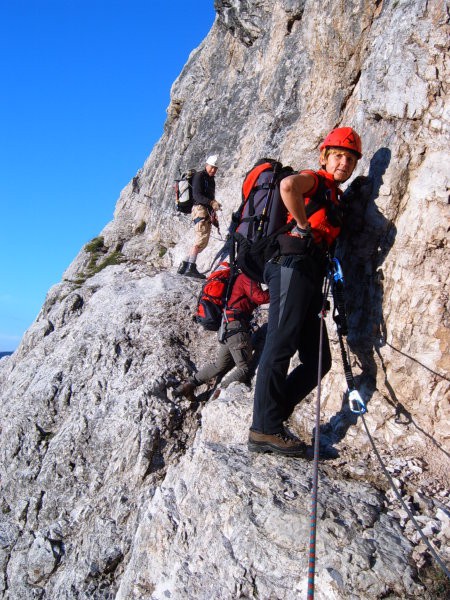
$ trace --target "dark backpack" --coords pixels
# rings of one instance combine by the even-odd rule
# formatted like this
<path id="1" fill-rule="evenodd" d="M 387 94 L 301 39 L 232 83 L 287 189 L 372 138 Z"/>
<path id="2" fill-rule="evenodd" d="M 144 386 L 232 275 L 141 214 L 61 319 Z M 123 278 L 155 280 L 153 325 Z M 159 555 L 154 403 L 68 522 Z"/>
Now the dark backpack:
<path id="1" fill-rule="evenodd" d="M 295 226 L 295 222 L 287 223 L 287 210 L 280 196 L 279 185 L 282 179 L 294 173 L 292 167 L 283 165 L 279 162 L 272 159 L 265 158 L 258 161 L 246 175 L 242 187 L 242 204 L 233 216 L 234 225 L 231 232 L 234 242 L 233 247 L 234 257 L 237 267 L 254 280 L 262 282 L 265 263 L 276 253 L 278 247 L 277 236 L 288 231 Z"/>
<path id="2" fill-rule="evenodd" d="M 181 174 L 180 179 L 175 180 L 175 184 L 176 206 L 178 211 L 187 214 L 191 213 L 193 205 L 192 183 L 192 179 L 197 170 L 194 169 L 189 169 L 189 170 Z"/>
<path id="3" fill-rule="evenodd" d="M 218 331 L 220 327 L 222 319 L 231 291 L 237 272 L 231 268 L 229 263 L 224 261 L 208 276 L 203 286 L 199 297 L 197 311 L 193 319 L 209 331 Z"/>

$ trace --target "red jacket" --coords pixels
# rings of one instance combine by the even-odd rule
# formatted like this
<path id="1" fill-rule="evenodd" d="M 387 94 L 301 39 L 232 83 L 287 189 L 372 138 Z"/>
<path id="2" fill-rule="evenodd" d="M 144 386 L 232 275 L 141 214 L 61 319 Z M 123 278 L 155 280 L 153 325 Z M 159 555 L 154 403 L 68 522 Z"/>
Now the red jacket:
<path id="1" fill-rule="evenodd" d="M 263 291 L 260 284 L 250 279 L 247 275 L 240 273 L 237 277 L 234 283 L 230 298 L 228 302 L 227 316 L 229 321 L 245 319 L 250 320 L 253 312 L 258 305 L 268 303 L 270 299 L 268 290 Z"/>

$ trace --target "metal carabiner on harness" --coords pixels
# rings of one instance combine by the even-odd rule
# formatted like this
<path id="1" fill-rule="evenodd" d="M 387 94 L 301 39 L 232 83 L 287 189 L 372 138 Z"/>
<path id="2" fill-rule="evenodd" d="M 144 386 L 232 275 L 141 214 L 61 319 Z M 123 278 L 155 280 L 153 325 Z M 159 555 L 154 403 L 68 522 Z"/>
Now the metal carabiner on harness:
<path id="1" fill-rule="evenodd" d="M 339 261 L 337 258 L 333 257 L 331 260 L 332 264 L 332 269 L 333 269 L 332 273 L 333 279 L 336 282 L 340 281 L 340 282 L 344 283 L 344 278 L 342 269 Z"/>
<path id="2" fill-rule="evenodd" d="M 331 287 L 334 304 L 333 318 L 336 324 L 339 335 L 347 335 L 348 331 L 348 327 L 344 295 L 344 278 L 341 266 L 337 258 L 333 257 L 330 262 L 329 277 L 331 281 Z"/>
<path id="3" fill-rule="evenodd" d="M 366 406 L 358 390 L 354 389 L 349 391 L 348 397 L 349 407 L 352 413 L 361 415 L 366 413 Z"/>

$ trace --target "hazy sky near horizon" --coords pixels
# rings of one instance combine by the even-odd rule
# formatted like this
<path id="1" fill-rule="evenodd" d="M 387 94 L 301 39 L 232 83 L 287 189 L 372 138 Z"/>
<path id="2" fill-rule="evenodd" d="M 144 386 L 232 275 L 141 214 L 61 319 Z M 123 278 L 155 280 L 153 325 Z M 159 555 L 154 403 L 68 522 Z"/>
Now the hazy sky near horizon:
<path id="1" fill-rule="evenodd" d="M 175 0 L 0 0 L 0 189 L 2 258 L 0 262 L 0 351 L 14 350 L 40 310 L 49 288 L 60 281 L 63 273 L 85 243 L 97 235 L 111 219 L 120 192 L 141 167 L 162 133 L 172 84 L 183 68 L 191 51 L 205 38 L 215 20 L 214 0 L 181 1 Z"/>

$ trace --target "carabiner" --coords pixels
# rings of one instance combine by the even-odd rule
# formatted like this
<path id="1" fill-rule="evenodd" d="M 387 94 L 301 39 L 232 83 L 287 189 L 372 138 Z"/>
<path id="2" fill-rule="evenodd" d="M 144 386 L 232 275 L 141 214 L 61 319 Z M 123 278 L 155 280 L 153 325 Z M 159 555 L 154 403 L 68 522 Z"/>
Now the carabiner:
<path id="1" fill-rule="evenodd" d="M 344 282 L 344 278 L 342 269 L 339 260 L 333 256 L 332 260 L 334 272 L 333 273 L 333 278 L 335 282 L 339 281 Z"/>
<path id="2" fill-rule="evenodd" d="M 349 407 L 352 413 L 357 414 L 362 414 L 366 413 L 366 406 L 359 393 L 357 389 L 352 389 L 354 390 L 349 390 L 348 399 L 349 403 Z"/>

